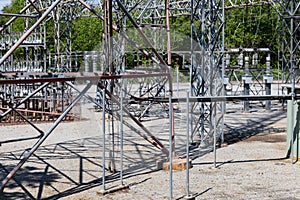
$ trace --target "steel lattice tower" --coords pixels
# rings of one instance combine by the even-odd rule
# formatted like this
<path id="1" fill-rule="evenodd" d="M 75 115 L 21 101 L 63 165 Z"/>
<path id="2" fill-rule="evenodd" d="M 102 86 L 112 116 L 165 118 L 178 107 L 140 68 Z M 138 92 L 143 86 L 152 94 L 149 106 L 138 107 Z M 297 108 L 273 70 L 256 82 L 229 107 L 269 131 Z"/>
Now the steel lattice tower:
<path id="1" fill-rule="evenodd" d="M 191 59 L 191 67 L 190 71 L 191 81 L 191 88 L 192 96 L 218 96 L 222 95 L 222 90 L 223 86 L 222 81 L 222 74 L 221 69 L 222 69 L 224 46 L 222 38 L 222 32 L 224 24 L 224 1 L 194 1 L 192 5 L 193 5 L 191 12 L 191 39 L 197 42 L 192 46 Z M 220 137 L 222 131 L 223 115 L 217 116 L 217 111 L 220 107 L 219 103 L 212 102 L 210 103 L 197 103 L 193 106 L 198 109 L 191 109 L 194 110 L 198 110 L 194 114 L 199 116 L 193 123 L 192 136 L 199 134 L 202 142 L 208 143 L 212 143 L 214 133 Z M 195 23 L 200 22 L 198 26 Z"/>
<path id="2" fill-rule="evenodd" d="M 225 8 L 240 7 L 245 7 L 253 5 L 273 4 L 282 18 L 283 28 L 282 46 L 283 72 L 288 71 L 293 83 L 295 83 L 295 70 L 299 66 L 299 15 L 300 3 L 296 1 L 272 1 L 248 0 L 242 1 L 208 0 L 176 1 L 178 0 L 134 1 L 108 0 L 99 1 L 93 0 L 28 0 L 22 10 L 0 29 L 2 33 L 1 39 L 1 50 L 0 69 L 2 73 L 14 73 L 19 72 L 21 68 L 15 67 L 24 64 L 24 70 L 30 68 L 31 72 L 45 71 L 45 53 L 47 49 L 45 44 L 46 20 L 53 20 L 55 36 L 55 54 L 48 57 L 49 61 L 54 57 L 55 62 L 49 62 L 53 68 L 53 72 L 73 72 L 72 61 L 73 51 L 71 42 L 72 32 L 72 21 L 82 15 L 88 13 L 103 21 L 103 46 L 101 54 L 102 60 L 102 71 L 90 78 L 99 81 L 98 86 L 113 103 L 108 103 L 111 107 L 107 109 L 112 119 L 119 119 L 118 111 L 121 106 L 119 94 L 125 91 L 122 80 L 126 68 L 124 43 L 125 39 L 138 52 L 149 60 L 160 69 L 160 74 L 153 75 L 163 77 L 158 86 L 154 83 L 149 84 L 149 88 L 143 95 L 135 96 L 126 91 L 126 95 L 130 95 L 138 102 L 151 102 L 146 98 L 142 98 L 153 90 L 158 89 L 154 97 L 158 97 L 166 85 L 169 98 L 173 95 L 171 71 L 170 24 L 170 16 L 174 17 L 184 15 L 191 15 L 190 62 L 190 87 L 192 98 L 211 97 L 216 97 L 224 95 L 224 44 Z M 214 101 L 208 102 L 198 102 L 193 105 L 193 116 L 192 137 L 199 136 L 202 144 L 213 144 L 223 134 L 223 123 L 225 107 L 224 99 L 223 103 Z M 67 112 L 63 112 L 53 127 L 44 133 L 30 122 L 29 123 L 41 133 L 41 139 L 30 149 L 30 153 L 10 172 L 2 183 L 0 190 L 4 188 L 7 183 L 13 176 L 46 139 L 60 122 Z M 166 148 L 130 111 L 125 104 L 124 111 L 133 120 L 146 134 L 137 133 L 164 153 L 166 157 L 173 155 Z M 69 82 L 55 77 L 50 77 L 43 85 L 41 81 L 37 84 L 35 78 L 41 76 L 38 74 L 33 78 L 27 81 L 34 92 L 26 95 L 24 102 L 37 94 L 41 96 L 48 92 L 46 88 L 50 85 L 49 79 L 54 82 L 58 79 L 64 83 Z M 18 17 L 26 17 L 26 24 L 24 32 L 20 33 L 2 32 Z M 165 29 L 166 46 L 160 45 L 156 40 L 159 36 L 151 38 L 147 37 L 144 27 L 151 27 L 150 35 L 156 32 L 157 28 Z M 11 108 L 2 117 L 20 105 L 14 101 L 15 87 L 9 86 L 11 91 L 8 98 L 4 95 L 3 102 L 10 102 Z M 68 113 L 72 108 L 89 89 L 93 83 L 89 82 L 68 108 Z M 14 60 L 16 49 L 25 47 L 25 60 Z M 128 35 L 127 30 L 130 26 L 136 30 L 135 35 Z M 61 76 L 67 80 L 75 80 L 62 73 L 56 76 Z M 143 79 L 130 73 L 127 78 Z M 137 74 L 149 79 L 151 73 Z M 64 87 L 61 87 L 61 96 L 64 96 Z M 163 58 L 162 54 L 167 54 L 167 59 Z M 169 116 L 173 114 L 169 107 Z M 114 38 L 114 32 L 119 36 Z M 175 135 L 173 130 L 173 140 Z"/>

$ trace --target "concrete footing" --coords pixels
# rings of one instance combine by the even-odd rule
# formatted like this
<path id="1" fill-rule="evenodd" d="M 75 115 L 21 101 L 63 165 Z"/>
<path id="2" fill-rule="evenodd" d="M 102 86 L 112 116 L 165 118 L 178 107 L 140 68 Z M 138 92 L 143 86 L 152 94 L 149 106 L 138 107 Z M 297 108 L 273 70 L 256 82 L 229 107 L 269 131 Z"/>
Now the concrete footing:
<path id="1" fill-rule="evenodd" d="M 186 169 L 187 167 L 186 159 L 174 159 L 172 163 L 172 170 L 176 170 L 181 171 Z M 169 162 L 165 162 L 164 164 L 163 162 L 163 166 L 162 169 L 165 170 L 169 170 L 170 168 L 170 164 Z M 189 164 L 189 168 L 192 168 L 192 162 L 190 159 Z"/>

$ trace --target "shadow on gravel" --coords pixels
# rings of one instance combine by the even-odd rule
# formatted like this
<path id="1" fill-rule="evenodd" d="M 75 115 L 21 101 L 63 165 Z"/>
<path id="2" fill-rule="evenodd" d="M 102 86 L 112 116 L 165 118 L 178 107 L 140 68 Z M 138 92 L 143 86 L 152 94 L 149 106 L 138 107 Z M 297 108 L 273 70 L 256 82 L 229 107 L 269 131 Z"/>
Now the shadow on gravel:
<path id="1" fill-rule="evenodd" d="M 77 193 L 97 187 L 101 190 L 102 180 L 102 141 L 101 137 L 90 137 L 81 139 L 67 141 L 41 147 L 20 170 L 8 184 L 2 193 L 0 193 L 0 199 L 46 199 L 50 200 L 59 199 L 63 197 L 69 197 Z M 145 174 L 150 174 L 156 171 L 156 161 L 163 158 L 162 153 L 150 144 L 146 143 L 140 143 L 141 139 L 128 134 L 125 138 L 124 145 L 125 152 L 124 157 L 124 179 Z M 269 133 L 286 131 L 274 128 L 271 126 L 278 121 L 286 117 L 285 112 L 276 112 L 257 117 L 253 117 L 253 113 L 247 114 L 241 114 L 240 117 L 236 117 L 229 123 L 225 123 L 225 132 L 224 137 L 226 143 L 231 144 L 244 140 L 260 133 Z M 23 153 L 20 150 L 15 152 L 6 152 L 0 154 L 0 180 L 3 180 L 5 176 L 16 164 Z M 109 172 L 109 166 L 107 161 L 106 166 L 106 179 L 107 187 L 111 187 L 119 184 L 120 172 L 113 173 Z M 212 151 L 211 147 L 203 149 L 195 148 L 191 148 L 191 155 L 192 159 L 202 156 Z M 235 161 L 230 161 L 223 163 L 218 163 L 219 166 L 230 163 L 249 162 L 262 162 L 278 160 L 282 160 L 286 158 L 276 158 L 274 159 L 251 160 Z M 116 149 L 115 159 L 116 165 L 120 166 L 120 151 Z M 192 163 L 195 165 L 214 164 L 211 162 L 207 163 Z M 143 184 L 147 179 L 131 184 Z M 107 145 L 107 159 L 109 156 L 109 150 Z M 184 152 L 184 146 L 180 148 L 180 152 Z M 119 141 L 118 137 L 115 141 Z"/>
<path id="2" fill-rule="evenodd" d="M 263 159 L 259 159 L 243 160 L 231 160 L 224 162 L 216 162 L 216 166 L 217 168 L 227 164 L 233 164 L 244 163 L 248 163 L 265 162 L 278 161 L 282 161 L 287 159 L 287 157 L 283 157 L 281 158 L 277 158 Z M 211 162 L 197 162 L 199 163 L 193 162 L 193 165 L 212 165 L 215 163 Z"/>
<path id="3" fill-rule="evenodd" d="M 99 137 L 91 137 L 87 138 L 63 142 L 50 145 L 42 146 L 15 175 L 8 183 L 0 195 L 0 200 L 19 199 L 45 199 L 52 200 L 70 196 L 77 193 L 88 190 L 92 188 L 99 187 L 99 192 L 102 188 L 102 144 L 101 146 L 102 139 Z M 131 138 L 126 138 L 124 148 L 126 152 L 124 154 L 124 167 L 123 178 L 125 180 L 131 177 L 153 173 L 156 171 L 156 161 L 163 156 L 158 150 L 149 144 L 142 144 L 136 143 Z M 19 151 L 13 152 L 5 152 L 0 154 L 0 181 L 2 181 L 5 177 L 16 165 L 24 152 Z M 116 171 L 115 173 L 110 172 L 108 159 L 106 163 L 106 175 L 105 180 L 106 184 L 106 190 L 120 184 L 120 172 Z M 120 166 L 120 153 L 117 149 L 115 152 L 115 161 L 117 166 Z M 135 185 L 142 184 L 149 179 L 146 179 L 138 182 L 130 183 L 130 185 Z M 107 145 L 106 152 L 107 159 L 109 158 L 109 150 Z"/>
<path id="4" fill-rule="evenodd" d="M 224 140 L 223 144 L 230 145 L 247 139 L 247 141 L 259 141 L 273 143 L 279 142 L 283 142 L 286 140 L 285 136 L 279 136 L 273 133 L 279 133 L 286 132 L 286 127 L 279 127 L 275 126 L 276 123 L 286 118 L 286 111 L 275 111 L 268 113 L 262 113 L 262 111 L 258 111 L 256 112 L 246 113 L 242 113 L 226 114 L 226 120 L 224 126 Z M 190 153 L 190 159 L 194 160 L 207 154 L 213 152 L 213 144 L 208 145 L 204 147 L 200 147 L 200 142 L 195 142 L 190 145 L 189 149 Z M 186 151 L 186 147 L 182 145 L 179 149 L 182 156 L 180 157 L 185 157 Z M 221 147 L 220 139 L 217 143 L 217 148 Z M 212 163 L 206 163 L 209 164 L 214 164 Z"/>
<path id="5" fill-rule="evenodd" d="M 42 136 L 40 135 L 36 136 L 30 137 L 21 138 L 13 139 L 8 140 L 0 141 L 0 146 L 4 144 L 18 142 L 30 140 L 38 139 Z"/>
<path id="6" fill-rule="evenodd" d="M 3 191 L 5 192 L 0 192 L 0 199 L 2 200 L 15 199 L 40 199 L 43 189 L 44 186 L 51 185 L 51 182 L 55 182 L 58 179 L 59 175 L 51 172 L 48 172 L 49 166 L 44 169 L 33 167 L 26 166 L 26 167 L 21 168 L 11 181 L 7 184 L 5 189 L 13 190 L 14 188 L 18 188 L 19 190 L 18 192 L 14 191 L 10 192 Z M 14 166 L 10 165 L 5 166 L 5 165 L 0 164 L 0 180 L 4 179 L 4 177 L 9 171 L 13 169 Z M 34 188 L 37 192 L 36 198 L 32 195 L 30 189 Z"/>
<path id="7" fill-rule="evenodd" d="M 281 120 L 285 118 L 286 118 L 286 111 L 276 111 L 272 113 L 269 113 L 264 116 L 255 115 L 255 113 L 244 114 L 240 114 L 238 118 L 233 118 L 232 117 L 231 122 L 225 123 L 224 130 L 224 143 L 231 144 L 250 138 L 252 136 L 263 133 L 276 133 L 285 132 L 287 128 L 274 128 L 272 125 Z M 230 120 L 230 116 L 229 118 L 228 122 Z"/>

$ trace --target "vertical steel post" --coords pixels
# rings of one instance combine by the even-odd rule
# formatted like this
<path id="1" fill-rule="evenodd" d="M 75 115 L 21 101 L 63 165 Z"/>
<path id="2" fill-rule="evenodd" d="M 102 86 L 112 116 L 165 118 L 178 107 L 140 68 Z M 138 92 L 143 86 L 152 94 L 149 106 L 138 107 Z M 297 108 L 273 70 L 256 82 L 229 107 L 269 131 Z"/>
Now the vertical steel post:
<path id="1" fill-rule="evenodd" d="M 266 94 L 267 95 L 271 95 L 271 83 L 265 82 Z M 266 100 L 265 105 L 265 109 L 269 111 L 271 110 L 271 101 L 270 100 Z"/>
<path id="2" fill-rule="evenodd" d="M 102 171 L 103 169 L 102 174 L 102 183 L 103 191 L 105 191 L 105 146 L 106 146 L 105 142 L 106 138 L 105 129 L 106 124 L 105 123 L 105 105 L 106 107 L 105 103 L 106 99 L 105 98 L 105 89 L 103 89 L 102 92 L 102 146 L 103 144 L 102 149 Z"/>
<path id="3" fill-rule="evenodd" d="M 266 75 L 264 77 L 265 85 L 266 95 L 271 95 L 271 84 L 273 80 L 273 78 L 271 74 L 270 65 L 270 54 L 268 54 L 268 56 L 266 58 Z M 265 109 L 268 111 L 272 110 L 271 109 L 271 102 L 270 100 L 266 100 L 265 105 Z"/>
<path id="4" fill-rule="evenodd" d="M 89 68 L 90 68 L 89 64 L 90 54 L 89 56 L 87 51 L 85 51 L 84 60 L 85 65 L 84 63 L 85 68 L 85 72 L 89 72 L 90 71 Z"/>
<path id="5" fill-rule="evenodd" d="M 187 122 L 186 141 L 186 196 L 188 199 L 189 195 L 189 137 L 190 131 L 189 133 L 190 127 L 190 121 L 189 116 L 190 118 L 189 111 L 189 91 L 187 91 L 186 96 L 187 94 L 186 101 L 186 105 L 187 103 L 186 107 L 187 111 L 186 110 Z"/>
<path id="6" fill-rule="evenodd" d="M 292 97 L 292 105 L 291 109 L 292 121 L 291 126 L 292 124 L 291 132 L 292 130 L 291 137 L 291 159 L 292 165 L 294 162 L 294 138 L 295 140 L 294 135 L 294 121 L 295 115 L 294 117 L 295 110 L 294 106 L 295 102 L 295 74 L 293 62 L 294 56 L 292 53 L 290 56 L 290 68 L 292 76 L 292 89 L 291 93 Z M 290 31 L 290 47 L 291 51 L 292 51 L 294 47 L 293 42 L 294 42 L 293 38 L 294 34 L 293 36 L 294 30 L 293 32 L 294 26 L 293 27 L 294 20 L 293 16 L 291 16 Z M 293 10 L 293 2 L 291 2 L 291 6 L 292 6 L 291 10 Z"/>
<path id="7" fill-rule="evenodd" d="M 46 26 L 44 23 L 43 36 L 44 37 L 43 40 L 44 38 L 43 43 L 44 43 L 43 50 L 44 61 L 43 70 L 41 71 L 46 72 L 47 70 L 47 44 L 46 40 L 47 41 L 46 37 L 47 33 Z M 49 60 L 50 58 L 50 53 L 49 55 Z M 49 67 L 51 66 L 50 64 Z"/>
<path id="8" fill-rule="evenodd" d="M 216 156 L 217 158 L 216 149 L 216 145 L 217 135 L 216 130 L 217 132 L 216 125 L 216 120 L 217 122 L 216 115 L 216 104 L 214 104 L 214 106 L 212 110 L 213 118 L 213 133 L 214 131 L 213 136 L 213 144 L 214 160 L 214 166 L 216 169 L 216 158 L 217 160 Z"/>
<path id="9" fill-rule="evenodd" d="M 250 87 L 249 83 L 246 83 L 246 81 L 244 81 L 244 95 L 249 95 L 250 93 Z M 244 101 L 244 111 L 247 112 L 248 112 L 250 108 L 248 99 L 247 101 Z"/>
<path id="10" fill-rule="evenodd" d="M 62 95 L 61 99 L 62 109 L 62 113 L 64 110 L 64 104 L 65 92 L 64 88 L 65 86 L 64 82 L 62 82 L 61 89 L 62 94 L 60 95 Z"/>
<path id="11" fill-rule="evenodd" d="M 291 115 L 292 115 L 291 120 L 292 120 L 291 127 L 292 127 L 291 130 L 292 134 L 291 132 L 291 161 L 293 165 L 294 162 L 294 146 L 295 134 L 294 136 L 295 130 L 296 132 L 294 125 L 295 127 L 295 121 L 294 123 L 295 118 L 294 113 L 295 115 L 295 105 L 294 107 L 295 103 L 295 79 L 294 74 L 292 74 L 293 78 L 292 76 L 292 90 L 291 92 L 292 98 Z M 296 137 L 297 139 L 297 136 Z"/>
<path id="12" fill-rule="evenodd" d="M 173 95 L 172 82 L 172 70 L 171 63 L 172 65 L 171 54 L 171 43 L 170 26 L 169 7 L 169 0 L 165 0 L 165 7 L 166 19 L 167 37 L 167 61 L 169 76 L 169 94 L 171 97 L 171 99 Z M 172 132 L 172 144 L 173 148 L 172 149 L 173 151 L 170 152 L 171 155 L 172 153 L 174 157 L 175 155 L 174 151 L 175 147 L 175 132 L 174 127 L 173 125 L 171 130 Z M 174 125 L 174 114 L 173 105 L 171 101 L 171 108 L 170 106 L 171 112 L 171 116 L 172 123 L 170 124 Z"/>
<path id="13" fill-rule="evenodd" d="M 225 70 L 225 57 L 224 55 L 225 51 L 224 47 L 225 41 L 225 4 L 224 0 L 222 0 L 222 50 L 221 48 L 222 54 L 222 89 L 222 95 L 225 96 L 226 94 L 225 87 L 227 83 L 225 81 L 225 75 L 226 77 Z M 222 101 L 221 105 L 222 107 L 222 122 L 221 127 L 222 125 L 221 136 L 221 143 L 225 142 L 224 141 L 224 117 L 226 110 L 226 101 Z"/>
<path id="14" fill-rule="evenodd" d="M 121 111 L 120 116 L 120 177 L 121 185 L 123 185 L 123 153 L 124 155 L 123 148 L 123 88 L 124 86 L 123 79 L 121 79 L 121 89 L 120 100 L 121 98 L 120 103 L 120 113 Z"/>
<path id="15" fill-rule="evenodd" d="M 191 53 L 190 62 L 189 71 L 190 75 L 189 79 L 190 87 L 190 94 L 193 95 L 193 83 L 192 85 L 193 78 L 192 74 L 193 74 L 194 52 L 193 47 L 194 49 L 193 42 L 194 42 L 193 37 L 193 29 L 194 23 L 193 25 L 194 11 L 194 0 L 191 0 L 191 9 L 190 26 L 191 24 L 190 29 L 191 34 L 190 37 L 190 43 Z M 191 137 L 190 135 L 192 142 L 193 140 L 193 120 L 191 120 L 190 123 L 190 129 L 192 130 L 191 133 Z M 191 113 L 192 115 L 192 110 Z"/>
<path id="16" fill-rule="evenodd" d="M 176 69 L 176 74 L 177 88 L 177 96 L 179 99 L 179 64 Z"/>
<path id="17" fill-rule="evenodd" d="M 172 200 L 173 192 L 172 184 L 173 180 L 172 167 L 173 158 L 172 160 L 173 154 L 172 155 L 173 149 L 173 141 L 172 136 L 173 138 L 172 131 L 173 126 L 172 113 L 172 98 L 173 97 L 169 96 L 169 146 L 170 144 L 169 150 L 170 154 L 169 152 L 169 173 L 170 189 L 170 200 Z"/>

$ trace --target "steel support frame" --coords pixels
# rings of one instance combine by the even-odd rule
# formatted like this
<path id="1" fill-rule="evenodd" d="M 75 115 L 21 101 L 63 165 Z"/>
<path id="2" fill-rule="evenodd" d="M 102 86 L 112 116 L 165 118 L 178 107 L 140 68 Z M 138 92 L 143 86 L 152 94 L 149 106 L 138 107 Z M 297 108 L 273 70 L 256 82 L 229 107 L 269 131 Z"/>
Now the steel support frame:
<path id="1" fill-rule="evenodd" d="M 224 27 L 224 1 L 210 0 L 211 1 L 203 0 L 201 1 L 193 0 L 191 5 L 192 39 L 196 40 L 197 46 L 192 49 L 191 74 L 191 92 L 193 97 L 214 97 L 224 94 L 222 77 L 224 79 L 224 35 L 222 31 Z M 296 14 L 298 14 L 299 7 L 299 3 L 295 1 L 289 1 L 285 4 L 280 2 L 283 9 L 282 16 L 283 22 L 288 30 L 288 36 L 284 39 L 288 52 L 283 53 L 288 57 L 284 57 L 284 61 L 289 64 L 286 65 L 290 72 L 293 85 L 295 84 L 294 71 L 294 66 L 298 66 L 299 62 L 298 58 L 299 44 L 296 37 L 299 27 L 299 23 L 296 23 L 299 18 Z M 195 120 L 192 135 L 199 134 L 204 142 L 206 137 L 209 141 L 213 136 L 215 143 L 217 137 L 221 135 L 224 108 L 221 115 L 217 115 L 217 108 L 221 105 L 212 100 L 212 101 L 198 103 L 194 105 L 198 110 L 197 114 L 201 114 L 199 119 Z M 32 148 L 29 155 L 24 157 L 15 168 L 3 181 L 1 187 L 2 191 L 6 184 L 12 177 L 22 166 L 26 161 L 38 148 L 51 133 L 70 110 L 72 105 L 81 98 L 91 85 L 89 83 L 86 87 L 66 110 L 62 114 L 53 125 Z M 165 70 L 169 72 L 170 69 L 163 59 L 142 31 L 141 27 L 131 15 L 127 8 L 121 2 L 117 0 L 118 5 L 138 31 L 142 38 L 149 43 L 151 49 L 155 56 L 151 56 L 145 49 L 139 48 L 142 53 L 154 61 Z M 50 4 L 50 5 L 39 19 L 1 59 L 0 64 L 2 64 L 12 53 L 46 17 L 56 7 L 60 0 L 58 0 Z M 110 24 L 110 30 L 114 29 L 118 32 L 133 45 L 138 48 L 140 46 L 132 40 L 116 26 Z M 105 90 L 107 94 L 117 104 L 121 103 L 112 92 Z M 159 142 L 154 140 L 159 148 L 168 155 L 168 153 Z M 168 73 L 170 88 L 170 97 L 172 94 L 172 83 L 170 73 Z M 201 27 L 196 27 L 194 22 L 198 19 L 201 23 Z M 296 98 L 293 88 L 292 96 L 293 102 Z M 27 5 L 20 13 L 24 13 L 28 9 Z M 194 53 L 197 49 L 202 52 L 198 55 Z M 266 1 L 255 2 L 254 0 L 250 3 L 262 3 Z M 151 133 L 150 134 L 142 128 L 153 140 Z M 31 0 L 29 6 L 33 6 L 33 0 Z M 220 62 L 222 65 L 222 70 L 220 73 Z M 84 1 L 78 0 L 82 5 Z M 41 80 L 41 82 L 47 82 L 48 80 Z M 114 73 L 113 68 L 110 72 Z M 221 101 L 225 100 L 220 97 Z M 234 1 L 229 1 L 234 4 Z M 246 4 L 249 5 L 249 0 Z M 243 7 L 243 4 L 238 5 Z M 100 18 L 102 16 L 97 14 Z"/>
<path id="2" fill-rule="evenodd" d="M 219 96 L 223 94 L 223 89 L 224 63 L 223 54 L 224 56 L 224 36 L 223 32 L 224 20 L 224 1 L 216 0 L 203 0 L 199 1 L 192 1 L 192 5 L 196 6 L 192 7 L 191 24 L 191 39 L 194 40 L 197 45 L 192 45 L 190 76 L 191 86 L 191 96 Z M 192 104 L 192 110 L 197 110 L 194 113 L 191 136 L 192 140 L 196 139 L 200 139 L 203 146 L 212 145 L 213 143 L 215 133 L 219 138 L 222 134 L 224 109 L 221 107 L 225 105 L 214 102 L 202 102 Z M 201 22 L 199 27 L 196 27 L 196 22 Z M 217 115 L 217 109 L 221 111 L 221 115 Z M 213 127 L 219 127 L 217 129 Z"/>
<path id="3" fill-rule="evenodd" d="M 5 189 L 4 188 L 9 181 L 9 180 L 13 178 L 13 177 L 17 172 L 24 164 L 36 151 L 51 134 L 54 130 L 60 123 L 64 118 L 71 110 L 86 92 L 88 91 L 92 84 L 90 81 L 74 100 L 65 110 L 57 119 L 48 130 L 43 133 L 43 134 L 33 146 L 28 151 L 21 159 L 17 165 L 11 170 L 1 182 L 0 191 L 2 191 Z"/>
<path id="4" fill-rule="evenodd" d="M 121 41 L 125 39 L 138 50 L 142 52 L 146 57 L 150 59 L 161 67 L 168 75 L 166 80 L 169 80 L 169 94 L 172 95 L 172 87 L 171 68 L 166 64 L 164 60 L 160 54 L 146 35 L 137 21 L 128 11 L 125 4 L 121 1 L 117 0 L 114 7 L 111 0 L 103 0 L 103 17 L 99 14 L 86 3 L 83 0 L 78 1 L 98 17 L 103 20 L 103 51 L 104 57 L 102 71 L 103 74 L 113 74 L 124 73 L 124 69 L 120 70 L 120 63 L 124 62 L 124 60 L 119 61 L 118 58 L 124 57 L 124 55 L 118 56 L 119 52 L 116 51 L 116 49 L 124 49 L 124 47 L 118 47 L 125 44 L 122 42 L 116 43 L 114 39 L 121 40 Z M 116 9 L 122 12 L 124 15 L 132 25 L 142 39 L 146 46 L 153 54 L 153 56 L 149 53 L 142 47 L 139 46 L 139 44 L 126 35 L 125 30 L 121 27 L 125 24 L 113 24 L 113 17 L 115 13 L 113 13 L 113 9 Z M 99 82 L 97 86 L 97 93 L 99 93 L 105 89 L 107 93 L 109 92 L 110 96 L 109 96 L 112 101 L 112 108 L 115 103 L 118 107 L 120 104 L 116 97 L 122 90 L 114 80 L 107 80 L 104 82 Z M 146 134 L 150 136 L 150 140 L 144 134 L 143 136 L 144 140 L 150 141 L 155 146 L 159 147 L 167 156 L 169 153 L 157 139 L 144 127 L 142 123 L 138 120 L 124 107 L 123 108 L 125 113 L 129 115 L 134 122 L 144 130 Z M 114 129 L 114 119 L 116 114 L 111 108 L 110 113 L 112 119 L 110 123 L 112 128 L 111 138 L 110 139 L 112 143 L 112 148 L 110 151 L 110 166 L 114 172 Z M 175 142 L 174 129 L 172 129 L 173 137 L 173 144 L 175 147 Z M 116 36 L 112 35 L 114 30 L 119 34 Z M 168 5 L 168 1 L 166 1 L 166 6 Z M 173 120 L 173 113 L 171 117 Z M 122 19 L 120 22 L 123 23 Z M 155 88 L 151 86 L 150 88 Z M 163 90 L 159 90 L 160 92 Z M 128 96 L 131 94 L 127 94 Z"/>
<path id="5" fill-rule="evenodd" d="M 71 110 L 75 105 L 82 97 L 86 97 L 99 106 L 102 106 L 97 102 L 95 102 L 93 98 L 86 94 L 92 85 L 98 83 L 99 77 L 96 76 L 92 77 L 79 77 L 68 79 L 60 78 L 62 79 L 53 79 L 49 78 L 44 80 L 45 83 L 32 93 L 26 97 L 19 103 L 15 105 L 12 105 L 10 109 L 5 113 L 5 115 L 12 111 L 16 111 L 16 108 L 25 102 L 50 83 L 56 82 L 60 82 L 65 83 L 80 93 L 77 96 L 72 102 L 71 104 L 67 106 L 63 112 L 52 125 L 47 131 L 43 131 L 36 126 L 32 123 L 28 123 L 34 128 L 41 134 L 37 142 L 32 146 L 28 152 L 19 162 L 14 169 L 12 169 L 2 181 L 0 188 L 0 191 L 3 191 L 6 185 L 23 165 L 34 153 L 43 143 L 47 138 L 55 129 L 61 122 L 64 118 Z M 148 129 L 123 106 L 123 111 L 146 133 L 137 132 L 138 136 L 139 135 L 151 144 L 162 151 L 168 158 L 169 152 L 165 146 L 151 133 Z M 121 106 L 122 102 L 117 96 L 113 94 L 102 85 L 98 85 L 106 94 L 108 98 L 119 106 Z M 70 81 L 74 81 L 75 80 L 86 80 L 89 82 L 82 91 L 76 88 Z M 119 75 L 115 76 L 103 76 L 102 78 L 111 80 L 129 77 L 130 78 L 143 76 L 141 75 Z M 16 84 L 16 80 L 0 80 L 0 84 Z M 168 74 L 156 74 L 158 75 L 150 74 L 145 74 L 145 77 L 164 76 L 168 76 Z M 42 81 L 40 80 L 34 80 L 36 79 L 28 80 L 27 81 L 39 83 Z M 120 114 L 116 113 L 116 118 L 118 119 L 122 118 Z M 130 126 L 128 127 L 132 128 L 129 124 L 123 123 Z M 30 120 L 26 120 L 27 122 Z"/>
<path id="6" fill-rule="evenodd" d="M 246 1 L 220 1 L 216 0 L 210 1 L 199 1 L 193 0 L 191 4 L 192 5 L 191 14 L 191 31 L 192 39 L 196 40 L 198 49 L 194 47 L 192 48 L 191 65 L 191 96 L 218 96 L 224 93 L 224 86 L 223 86 L 225 74 L 224 69 L 224 32 L 221 34 L 224 27 L 224 9 L 240 8 L 257 5 L 273 4 L 282 18 L 286 29 L 284 33 L 288 34 L 283 39 L 283 72 L 288 72 L 289 76 L 285 80 L 290 80 L 294 86 L 295 80 L 295 66 L 299 66 L 299 42 L 297 37 L 299 30 L 299 13 L 300 3 L 294 0 L 286 1 L 259 1 L 261 0 Z M 208 138 L 208 143 L 213 143 L 210 139 L 213 135 L 214 122 L 221 123 L 216 125 L 221 128 L 225 110 L 225 103 L 221 103 L 221 115 L 215 115 L 213 111 L 217 106 L 212 103 L 206 103 L 193 104 L 200 111 L 196 113 L 199 117 L 191 123 L 193 123 L 191 136 L 192 138 L 196 135 L 200 135 L 201 142 Z M 217 130 L 217 136 L 223 135 L 223 128 Z M 197 20 L 201 22 L 200 27 L 196 27 L 194 23 Z M 195 52 L 200 50 L 202 52 L 198 58 Z M 214 117 L 220 118 L 215 121 Z"/>
<path id="7" fill-rule="evenodd" d="M 281 49 L 282 51 L 282 70 L 283 74 L 289 74 L 285 79 L 285 83 L 292 83 L 294 79 L 298 83 L 299 81 L 296 75 L 299 71 L 298 67 L 300 63 L 300 50 L 299 46 L 300 42 L 299 38 L 300 30 L 300 2 L 293 0 L 285 1 L 284 0 L 281 4 L 280 10 L 278 10 L 279 14 L 281 18 L 283 30 L 282 31 L 283 34 L 281 39 L 282 43 Z"/>
<path id="8" fill-rule="evenodd" d="M 298 140 L 298 134 L 294 135 L 295 117 L 295 95 L 296 97 L 295 90 L 295 84 L 300 82 L 297 77 L 299 71 L 300 57 L 300 42 L 299 38 L 300 30 L 300 2 L 295 0 L 291 0 L 287 1 L 280 1 L 279 4 L 281 4 L 281 9 L 279 13 L 282 19 L 283 27 L 283 32 L 284 34 L 282 38 L 282 44 L 283 68 L 283 72 L 289 72 L 289 75 L 286 80 L 286 83 L 291 83 L 292 87 L 291 93 L 292 99 L 291 98 L 292 105 L 291 116 L 292 114 L 291 121 L 291 140 L 290 149 L 291 154 L 290 156 L 293 164 L 294 162 L 294 140 Z"/>

